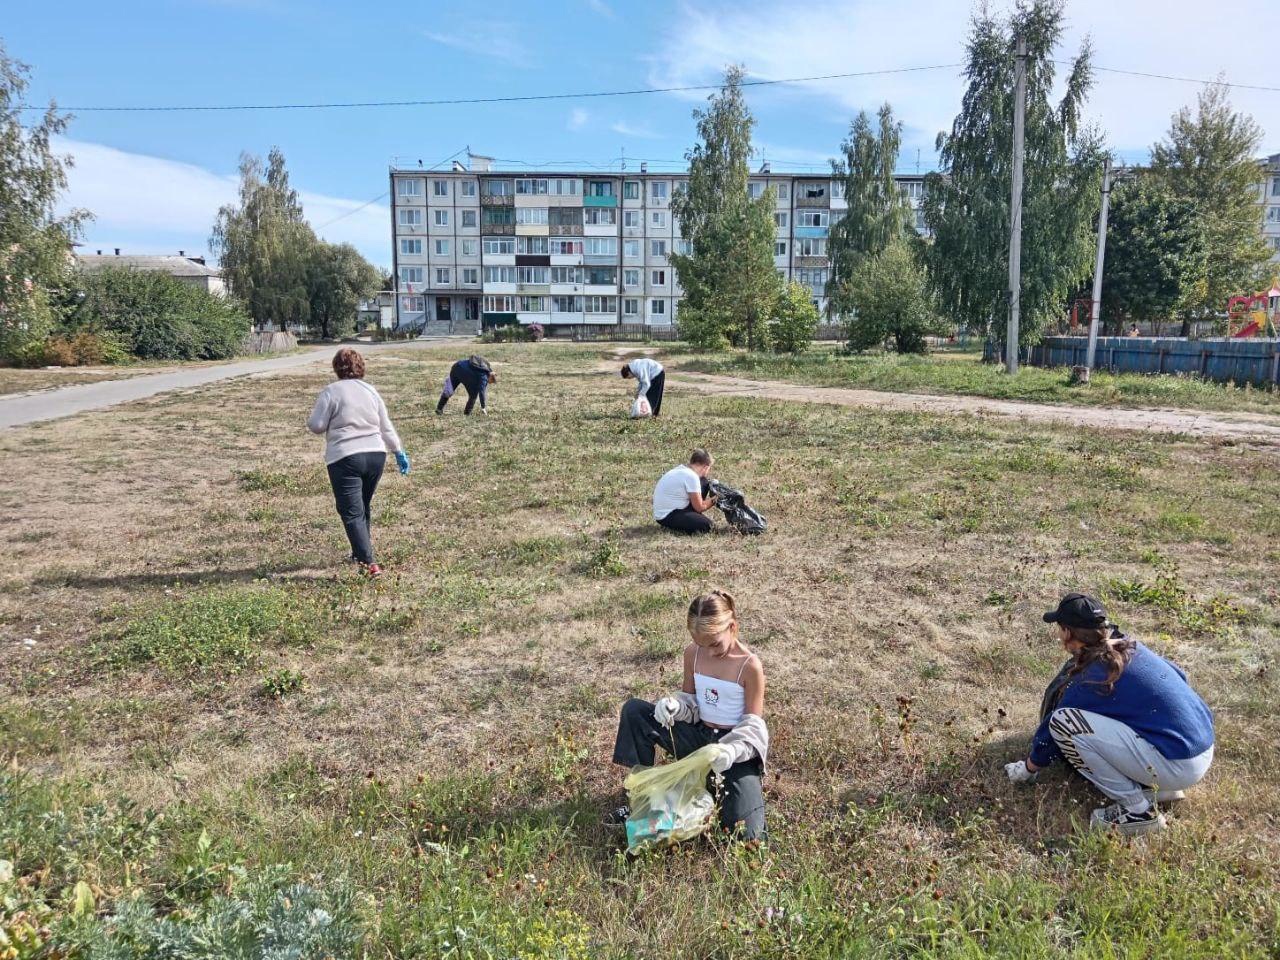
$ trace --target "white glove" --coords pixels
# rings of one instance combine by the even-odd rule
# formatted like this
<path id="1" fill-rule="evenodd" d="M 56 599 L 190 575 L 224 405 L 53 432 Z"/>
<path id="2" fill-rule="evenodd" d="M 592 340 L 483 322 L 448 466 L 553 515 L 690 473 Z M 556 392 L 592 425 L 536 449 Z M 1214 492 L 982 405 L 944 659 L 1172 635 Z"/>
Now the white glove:
<path id="1" fill-rule="evenodd" d="M 670 696 L 664 696 L 657 701 L 654 708 L 654 717 L 661 726 L 669 728 L 673 726 L 681 705 L 677 698 Z"/>
<path id="2" fill-rule="evenodd" d="M 1014 783 L 1026 783 L 1033 782 L 1037 776 L 1037 772 L 1033 772 L 1028 768 L 1025 759 L 1005 764 L 1004 770 L 1009 780 Z"/>
<path id="3" fill-rule="evenodd" d="M 737 752 L 733 747 L 723 744 L 716 743 L 708 746 L 712 752 L 711 767 L 712 771 L 718 774 L 722 774 L 729 770 L 737 760 Z"/>

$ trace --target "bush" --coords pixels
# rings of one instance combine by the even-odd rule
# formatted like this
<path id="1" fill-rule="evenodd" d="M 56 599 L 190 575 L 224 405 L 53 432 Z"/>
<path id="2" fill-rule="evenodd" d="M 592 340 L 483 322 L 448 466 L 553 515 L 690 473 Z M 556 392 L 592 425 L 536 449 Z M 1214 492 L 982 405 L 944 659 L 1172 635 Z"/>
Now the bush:
<path id="1" fill-rule="evenodd" d="M 701 311 L 683 304 L 678 321 L 678 333 L 680 338 L 699 350 L 716 351 L 723 349 L 730 344 L 724 333 L 724 325 L 721 318 L 709 312 Z"/>
<path id="2" fill-rule="evenodd" d="M 504 324 L 500 326 L 493 327 L 482 335 L 482 342 L 489 343 L 529 342 L 541 339 L 541 335 L 535 335 L 532 328 L 536 325 L 541 332 L 541 325 Z"/>
<path id="3" fill-rule="evenodd" d="M 0 305 L 0 362 L 18 366 L 29 366 L 38 365 L 42 362 L 44 341 L 54 326 L 54 314 L 43 289 L 35 286 L 26 297 L 17 297 L 10 303 Z"/>
<path id="4" fill-rule="evenodd" d="M 75 277 L 74 293 L 66 299 L 61 322 L 68 337 L 83 332 L 105 335 L 137 358 L 156 360 L 201 360 L 226 359 L 239 353 L 252 324 L 237 302 L 184 283 L 162 272 L 112 268 Z"/>
<path id="5" fill-rule="evenodd" d="M 53 337 L 40 346 L 40 364 L 51 366 L 77 366 L 127 363 L 131 359 L 129 354 L 112 336 L 82 331 L 73 335 Z"/>
<path id="6" fill-rule="evenodd" d="M 866 258 L 855 271 L 849 282 L 849 295 L 855 313 L 847 323 L 848 349 L 859 352 L 892 340 L 897 353 L 925 353 L 927 349 L 926 336 L 944 332 L 927 287 L 924 273 L 908 243 L 899 240 L 876 256 Z"/>
<path id="7" fill-rule="evenodd" d="M 784 290 L 775 309 L 773 317 L 769 325 L 769 345 L 774 352 L 799 354 L 807 349 L 812 342 L 819 322 L 818 310 L 814 305 L 808 288 L 793 281 Z"/>

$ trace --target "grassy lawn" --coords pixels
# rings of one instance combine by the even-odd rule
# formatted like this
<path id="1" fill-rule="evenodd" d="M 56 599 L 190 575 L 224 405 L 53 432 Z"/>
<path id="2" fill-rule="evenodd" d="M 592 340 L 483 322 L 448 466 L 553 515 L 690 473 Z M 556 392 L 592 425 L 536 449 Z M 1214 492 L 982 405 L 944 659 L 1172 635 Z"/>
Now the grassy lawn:
<path id="1" fill-rule="evenodd" d="M 149 951 L 154 943 L 230 942 L 249 923 L 309 945 L 301 956 L 510 958 L 1273 957 L 1280 948 L 1280 714 L 1280 473 L 1274 452 L 1163 437 L 703 396 L 672 386 L 661 423 L 626 421 L 627 387 L 596 370 L 610 355 L 607 346 L 487 346 L 500 371 L 489 417 L 432 416 L 435 391 L 459 349 L 372 356 L 369 367 L 415 460 L 411 477 L 387 476 L 375 502 L 375 543 L 389 574 L 370 584 L 350 569 L 315 439 L 302 429 L 323 371 L 237 381 L 1 435 L 0 758 L 0 862 L 0 929 L 47 926 L 88 957 L 220 955 Z M 1100 592 L 1119 622 L 1186 667 L 1218 716 L 1218 761 L 1163 835 L 1130 846 L 1083 830 L 1096 795 L 1058 769 L 1027 789 L 1008 785 L 1001 764 L 1024 754 L 1042 689 L 1061 661 L 1038 616 L 1068 587 Z M 620 773 L 608 763 L 620 702 L 677 688 L 687 600 L 709 584 L 735 591 L 743 611 L 743 639 L 761 654 L 769 677 L 769 843 L 755 849 L 706 839 L 629 860 L 599 815 L 619 802 Z M 652 481 L 697 443 L 713 449 L 719 477 L 744 489 L 772 526 L 759 540 L 719 534 L 691 542 L 662 533 L 648 519 Z"/>
<path id="2" fill-rule="evenodd" d="M 889 354 L 843 355 L 836 346 L 820 345 L 797 357 L 754 354 L 738 351 L 708 355 L 674 352 L 672 362 L 684 370 L 761 379 L 772 379 L 824 386 L 853 387 L 896 392 L 968 395 L 1031 402 L 1141 408 L 1159 407 L 1280 413 L 1280 392 L 1249 385 L 1237 386 L 1177 376 L 1095 373 L 1089 386 L 1070 386 L 1068 370 L 1023 366 L 1015 377 L 1009 378 L 998 365 L 982 363 L 980 350 L 940 352 L 922 357 Z"/>
<path id="3" fill-rule="evenodd" d="M 175 364 L 163 366 L 103 366 L 99 367 L 25 368 L 0 367 L 0 395 L 23 393 L 79 384 L 104 382 L 110 380 L 123 379 L 175 369 Z"/>

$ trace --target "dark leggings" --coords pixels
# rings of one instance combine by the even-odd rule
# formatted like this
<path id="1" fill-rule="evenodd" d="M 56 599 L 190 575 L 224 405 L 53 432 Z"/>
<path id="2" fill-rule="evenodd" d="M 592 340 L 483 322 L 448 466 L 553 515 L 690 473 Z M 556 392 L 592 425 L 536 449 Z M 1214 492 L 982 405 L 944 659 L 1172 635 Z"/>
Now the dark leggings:
<path id="1" fill-rule="evenodd" d="M 656 747 L 662 747 L 668 754 L 674 750 L 676 760 L 703 746 L 719 741 L 728 731 L 709 727 L 701 723 L 676 722 L 671 729 L 661 726 L 654 717 L 654 704 L 632 697 L 622 708 L 613 757 L 615 763 L 628 767 L 640 766 L 651 767 L 656 763 Z M 764 767 L 758 756 L 734 765 L 724 772 L 721 790 L 715 790 L 714 776 L 708 778 L 707 790 L 719 799 L 722 828 L 739 832 L 742 839 L 764 839 L 766 834 L 762 776 Z"/>
<path id="2" fill-rule="evenodd" d="M 645 395 L 651 408 L 652 416 L 656 417 L 660 415 L 665 384 L 665 371 L 661 371 L 650 381 L 650 385 Z"/>
<path id="3" fill-rule="evenodd" d="M 712 520 L 690 507 L 672 511 L 657 521 L 662 526 L 675 532 L 692 535 L 709 533 L 713 528 Z"/>
<path id="4" fill-rule="evenodd" d="M 370 504 L 385 466 L 386 454 L 382 452 L 364 452 L 350 455 L 329 465 L 327 469 L 338 513 L 344 525 L 354 559 L 365 564 L 372 564 L 374 560 L 370 531 Z"/>

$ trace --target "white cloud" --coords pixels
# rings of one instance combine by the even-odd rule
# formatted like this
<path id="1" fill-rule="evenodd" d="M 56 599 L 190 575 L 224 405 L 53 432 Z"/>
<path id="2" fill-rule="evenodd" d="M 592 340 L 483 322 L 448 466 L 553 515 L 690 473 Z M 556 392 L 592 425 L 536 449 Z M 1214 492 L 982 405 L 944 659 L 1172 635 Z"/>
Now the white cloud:
<path id="1" fill-rule="evenodd" d="M 655 132 L 645 126 L 638 126 L 629 124 L 623 121 L 617 121 L 610 125 L 610 130 L 621 135 L 641 139 L 662 139 L 663 135 Z"/>
<path id="2" fill-rule="evenodd" d="M 603 0 L 586 0 L 586 5 L 593 11 L 598 14 L 612 19 L 615 15 L 613 9 Z"/>
<path id="3" fill-rule="evenodd" d="M 650 59 L 650 83 L 663 87 L 716 83 L 727 64 L 743 62 L 752 78 L 769 80 L 961 62 L 973 7 L 962 0 L 918 0 L 907 9 L 892 0 L 814 0 L 802 9 L 766 0 L 683 3 Z M 1068 8 L 1069 26 L 1059 56 L 1074 56 L 1086 34 L 1093 37 L 1096 65 L 1155 73 L 1211 79 L 1221 72 L 1241 83 L 1270 83 L 1270 74 L 1240 54 L 1240 36 L 1273 34 L 1280 26 L 1275 0 L 1125 0 L 1072 0 Z M 754 89 L 751 98 L 771 97 L 790 103 L 818 100 L 834 108 L 839 119 L 889 100 L 917 142 L 930 141 L 937 131 L 949 128 L 963 94 L 963 80 L 955 69 L 879 75 Z M 1086 113 L 1102 127 L 1110 143 L 1123 149 L 1144 148 L 1164 134 L 1173 111 L 1194 100 L 1198 87 L 1192 84 L 1099 73 Z M 1276 114 L 1276 94 L 1235 89 L 1232 102 L 1264 125 Z M 1280 127 L 1273 121 L 1265 151 L 1280 149 Z M 692 90 L 681 97 L 701 101 L 706 93 Z M 992 6 L 1007 9 L 1011 0 L 997 0 Z"/>
<path id="4" fill-rule="evenodd" d="M 182 249 L 191 255 L 206 251 L 209 234 L 219 207 L 236 199 L 237 176 L 218 174 L 196 165 L 120 150 L 95 143 L 59 138 L 55 144 L 56 151 L 74 156 L 61 206 L 86 208 L 96 216 L 86 231 L 85 248 L 110 250 L 118 246 L 131 253 L 162 253 Z M 306 217 L 326 241 L 352 243 L 374 264 L 390 264 L 388 204 L 385 199 L 373 203 L 319 194 L 298 190 Z"/>
<path id="5" fill-rule="evenodd" d="M 430 41 L 457 49 L 467 53 L 494 58 L 516 66 L 525 67 L 530 66 L 530 56 L 528 50 L 513 36 L 500 30 L 497 25 L 486 25 L 483 34 L 471 35 L 425 31 L 422 34 Z"/>
<path id="6" fill-rule="evenodd" d="M 571 110 L 567 123 L 567 128 L 572 131 L 577 131 L 583 129 L 586 125 L 589 119 L 589 113 L 585 109 L 579 108 L 575 108 Z"/>

